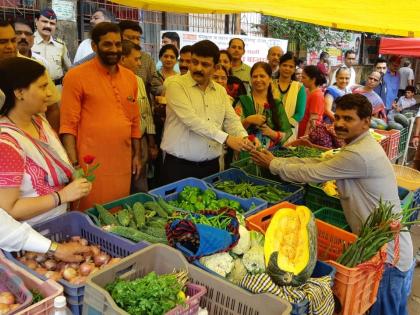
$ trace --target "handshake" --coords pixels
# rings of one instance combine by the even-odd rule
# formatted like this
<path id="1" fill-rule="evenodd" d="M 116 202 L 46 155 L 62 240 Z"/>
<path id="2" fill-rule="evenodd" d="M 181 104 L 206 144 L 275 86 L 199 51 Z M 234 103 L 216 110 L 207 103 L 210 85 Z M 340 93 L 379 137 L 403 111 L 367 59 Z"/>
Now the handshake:
<path id="1" fill-rule="evenodd" d="M 227 146 L 228 146 L 235 151 L 247 151 L 249 152 L 254 151 L 260 148 L 260 143 L 258 139 L 254 135 L 250 135 L 247 137 L 234 136 L 228 135 L 225 142 Z"/>

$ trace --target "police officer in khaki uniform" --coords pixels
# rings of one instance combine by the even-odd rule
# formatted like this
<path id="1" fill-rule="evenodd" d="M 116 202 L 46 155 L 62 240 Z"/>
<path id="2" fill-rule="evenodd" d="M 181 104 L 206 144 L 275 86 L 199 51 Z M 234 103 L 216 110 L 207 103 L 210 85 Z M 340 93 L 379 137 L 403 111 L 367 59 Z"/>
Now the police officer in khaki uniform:
<path id="1" fill-rule="evenodd" d="M 48 71 L 50 74 L 52 79 L 56 85 L 61 85 L 64 74 L 65 71 L 70 69 L 72 64 L 65 43 L 59 40 L 53 38 L 56 29 L 57 19 L 56 15 L 52 9 L 46 8 L 41 11 L 39 17 L 35 19 L 37 30 L 35 33 L 34 44 L 32 48 L 33 52 L 38 54 L 45 58 L 48 62 Z"/>

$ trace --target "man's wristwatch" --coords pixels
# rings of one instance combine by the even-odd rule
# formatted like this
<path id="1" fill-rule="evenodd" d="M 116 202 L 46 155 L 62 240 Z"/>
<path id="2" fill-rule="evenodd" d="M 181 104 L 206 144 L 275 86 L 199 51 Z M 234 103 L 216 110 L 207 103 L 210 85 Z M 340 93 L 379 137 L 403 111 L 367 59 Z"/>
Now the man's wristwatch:
<path id="1" fill-rule="evenodd" d="M 50 246 L 47 252 L 47 254 L 49 254 L 54 255 L 58 247 L 58 243 L 53 241 L 52 241 Z"/>

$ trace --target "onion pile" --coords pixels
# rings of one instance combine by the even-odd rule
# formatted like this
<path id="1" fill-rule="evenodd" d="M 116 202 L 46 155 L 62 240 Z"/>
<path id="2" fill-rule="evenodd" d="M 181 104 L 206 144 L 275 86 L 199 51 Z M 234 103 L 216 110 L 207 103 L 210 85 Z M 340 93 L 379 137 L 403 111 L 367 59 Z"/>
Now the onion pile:
<path id="1" fill-rule="evenodd" d="M 11 292 L 7 291 L 3 291 L 5 292 L 0 292 L 0 315 L 6 314 L 7 313 L 15 309 L 21 305 L 16 303 L 15 304 L 15 299 L 14 295 Z"/>
<path id="2" fill-rule="evenodd" d="M 119 262 L 122 258 L 113 258 L 106 253 L 101 251 L 99 246 L 94 245 L 90 245 L 91 251 L 83 254 L 84 260 L 80 263 L 67 263 L 59 260 L 48 254 L 39 254 L 31 252 L 26 252 L 22 257 L 18 258 L 23 264 L 50 279 L 57 281 L 63 279 L 75 285 L 80 285 L 85 283 L 87 276 L 106 266 Z M 80 236 L 72 236 L 66 243 L 76 242 L 84 246 L 89 246 L 88 241 Z M 0 307 L 0 315 L 2 314 Z"/>

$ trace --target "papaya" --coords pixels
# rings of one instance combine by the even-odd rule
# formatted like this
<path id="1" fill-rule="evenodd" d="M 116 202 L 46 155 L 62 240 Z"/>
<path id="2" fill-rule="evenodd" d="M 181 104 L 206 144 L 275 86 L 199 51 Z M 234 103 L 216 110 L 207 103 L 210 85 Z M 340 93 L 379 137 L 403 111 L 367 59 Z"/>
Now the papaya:
<path id="1" fill-rule="evenodd" d="M 264 245 L 264 253 L 267 273 L 270 277 L 272 281 L 278 285 L 298 286 L 306 282 L 312 274 L 316 264 L 317 258 L 317 234 L 314 216 L 309 208 L 302 206 L 297 206 L 296 209 L 284 208 L 277 211 L 271 220 L 266 233 Z"/>
<path id="2" fill-rule="evenodd" d="M 404 129 L 403 125 L 394 121 L 390 121 L 389 123 L 388 121 L 388 130 L 394 129 L 396 130 L 400 130 Z"/>
<path id="3" fill-rule="evenodd" d="M 409 126 L 409 120 L 402 114 L 401 114 L 398 113 L 394 115 L 394 120 L 395 122 L 400 124 L 405 128 Z"/>

